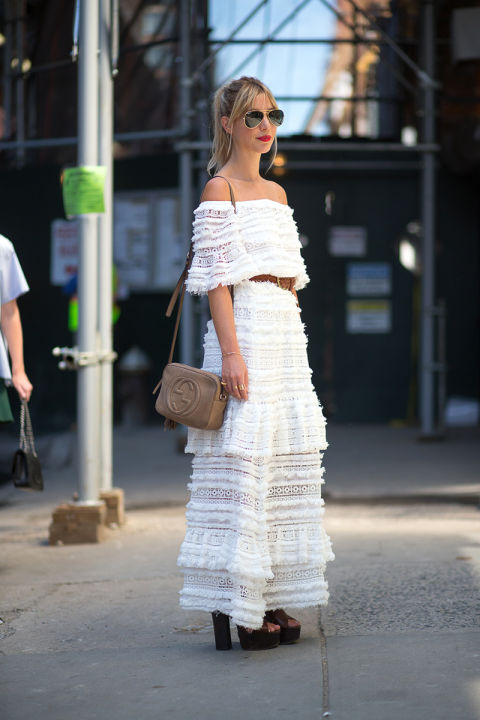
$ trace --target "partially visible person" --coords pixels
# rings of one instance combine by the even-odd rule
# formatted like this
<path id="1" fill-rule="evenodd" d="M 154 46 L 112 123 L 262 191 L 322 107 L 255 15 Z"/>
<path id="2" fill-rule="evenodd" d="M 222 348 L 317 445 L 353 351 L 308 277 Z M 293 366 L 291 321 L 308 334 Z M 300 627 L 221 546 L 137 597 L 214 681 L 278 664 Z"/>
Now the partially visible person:
<path id="1" fill-rule="evenodd" d="M 0 422 L 7 422 L 13 420 L 7 392 L 6 385 L 13 384 L 21 399 L 29 400 L 33 387 L 25 372 L 23 352 L 23 335 L 20 314 L 17 303 L 17 298 L 27 292 L 29 288 L 12 244 L 8 239 L 0 234 L 0 326 L 1 330 L 0 343 Z M 8 360 L 7 349 L 11 362 L 11 368 Z"/>

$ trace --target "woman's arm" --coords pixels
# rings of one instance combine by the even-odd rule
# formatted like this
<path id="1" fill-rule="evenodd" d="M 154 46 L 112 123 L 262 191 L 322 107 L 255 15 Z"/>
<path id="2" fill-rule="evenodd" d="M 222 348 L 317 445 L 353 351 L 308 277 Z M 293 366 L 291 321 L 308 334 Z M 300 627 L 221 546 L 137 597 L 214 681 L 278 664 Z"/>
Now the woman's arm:
<path id="1" fill-rule="evenodd" d="M 222 352 L 222 380 L 226 382 L 227 391 L 236 398 L 244 400 L 248 399 L 248 373 L 246 365 L 239 348 L 235 327 L 232 299 L 228 287 L 221 285 L 208 293 L 211 314 Z"/>
<path id="2" fill-rule="evenodd" d="M 210 310 L 222 353 L 222 379 L 226 384 L 226 388 L 229 393 L 238 399 L 246 400 L 248 396 L 248 373 L 245 362 L 240 352 L 235 328 L 232 298 L 228 287 L 220 285 L 214 289 L 208 292 Z M 230 201 L 230 193 L 225 179 L 213 177 L 206 185 L 202 194 L 202 200 L 209 201 Z M 243 385 L 243 389 L 238 388 Z"/>
<path id="3" fill-rule="evenodd" d="M 23 335 L 20 314 L 16 299 L 2 305 L 1 312 L 1 327 L 7 341 L 10 356 L 12 363 L 12 382 L 21 399 L 29 400 L 33 388 L 25 372 L 23 353 Z"/>

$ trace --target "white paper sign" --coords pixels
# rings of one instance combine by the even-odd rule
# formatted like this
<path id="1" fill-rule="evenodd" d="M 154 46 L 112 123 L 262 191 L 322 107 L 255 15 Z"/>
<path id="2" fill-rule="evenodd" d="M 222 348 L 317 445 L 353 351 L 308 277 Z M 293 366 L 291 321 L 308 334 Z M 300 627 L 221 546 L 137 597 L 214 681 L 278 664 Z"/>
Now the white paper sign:
<path id="1" fill-rule="evenodd" d="M 169 291 L 173 289 L 184 266 L 186 251 L 180 237 L 180 206 L 178 192 L 174 191 L 116 192 L 114 206 L 114 257 L 121 281 L 133 290 L 142 291 L 162 290 Z"/>
<path id="2" fill-rule="evenodd" d="M 356 256 L 358 257 L 365 256 L 367 252 L 367 231 L 365 227 L 355 226 L 333 226 L 329 229 L 328 242 L 328 247 L 331 255 L 340 257 L 345 256 Z"/>
<path id="3" fill-rule="evenodd" d="M 151 235 L 150 204 L 149 199 L 140 197 L 135 199 L 115 199 L 114 206 L 114 258 L 121 281 L 133 288 L 143 288 L 151 284 Z"/>
<path id="4" fill-rule="evenodd" d="M 50 280 L 51 284 L 61 286 L 65 285 L 71 277 L 77 273 L 78 267 L 78 222 L 74 220 L 69 221 L 61 219 L 57 219 L 52 222 L 51 229 L 51 257 Z"/>
<path id="5" fill-rule="evenodd" d="M 113 261 L 117 269 L 120 286 L 135 291 L 169 291 L 173 289 L 184 266 L 187 247 L 180 234 L 180 205 L 178 191 L 173 190 L 153 190 L 115 193 L 114 200 Z M 59 219 L 52 222 L 51 231 L 51 284 L 64 286 L 78 270 L 79 224 L 77 220 L 69 221 Z"/>
<path id="6" fill-rule="evenodd" d="M 155 206 L 155 286 L 163 290 L 171 290 L 175 285 L 184 267 L 186 252 L 179 232 L 180 222 L 179 213 L 180 207 L 178 197 L 168 196 L 157 199 Z"/>

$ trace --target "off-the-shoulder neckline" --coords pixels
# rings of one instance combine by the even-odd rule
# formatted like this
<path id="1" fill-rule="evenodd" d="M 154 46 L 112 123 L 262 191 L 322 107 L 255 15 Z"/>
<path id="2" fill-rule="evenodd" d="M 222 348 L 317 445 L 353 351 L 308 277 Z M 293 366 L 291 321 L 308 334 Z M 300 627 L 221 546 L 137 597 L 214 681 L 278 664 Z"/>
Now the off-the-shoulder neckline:
<path id="1" fill-rule="evenodd" d="M 272 203 L 281 207 L 288 208 L 289 210 L 293 210 L 289 205 L 269 198 L 256 198 L 258 199 L 242 200 L 236 200 L 236 204 L 256 203 L 261 202 L 267 202 Z M 230 200 L 204 200 L 199 203 L 199 207 L 206 204 L 221 204 L 233 206 Z"/>

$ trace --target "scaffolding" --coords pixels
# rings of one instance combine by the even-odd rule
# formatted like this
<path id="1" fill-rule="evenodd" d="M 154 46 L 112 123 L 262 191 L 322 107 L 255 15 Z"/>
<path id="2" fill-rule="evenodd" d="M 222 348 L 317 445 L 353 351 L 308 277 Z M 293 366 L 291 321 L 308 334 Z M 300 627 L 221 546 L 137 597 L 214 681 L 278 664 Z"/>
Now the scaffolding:
<path id="1" fill-rule="evenodd" d="M 192 138 L 193 89 L 198 86 L 197 110 L 207 115 L 210 87 L 208 72 L 223 48 L 236 42 L 254 42 L 257 46 L 231 75 L 237 76 L 247 63 L 267 45 L 289 41 L 277 37 L 279 32 L 313 0 L 300 0 L 267 37 L 252 40 L 238 39 L 238 33 L 272 0 L 260 0 L 224 40 L 218 41 L 196 69 L 191 66 L 193 31 L 191 21 L 193 0 L 177 0 L 180 54 L 178 60 L 179 122 L 175 128 L 114 134 L 112 126 L 112 79 L 117 72 L 119 9 L 116 0 L 77 0 L 72 58 L 79 66 L 79 137 L 26 139 L 23 118 L 22 22 L 25 0 L 10 0 L 7 4 L 7 29 L 4 47 L 4 101 L 6 134 L 10 133 L 13 98 L 11 91 L 10 62 L 15 43 L 20 66 L 15 76 L 16 138 L 0 142 L 0 150 L 15 151 L 18 165 L 23 163 L 27 149 L 78 144 L 78 164 L 102 164 L 107 166 L 106 213 L 99 221 L 87 216 L 81 218 L 81 252 L 79 274 L 79 351 L 92 361 L 77 364 L 78 376 L 79 475 L 80 503 L 97 503 L 100 491 L 112 488 L 111 449 L 112 361 L 110 314 L 112 247 L 112 139 L 121 142 L 167 139 L 175 143 L 178 160 L 181 207 L 181 231 L 185 252 L 190 241 L 193 191 L 196 170 L 198 153 L 203 160 L 210 146 L 208 137 Z M 434 373 L 445 374 L 445 368 L 434 361 L 434 325 L 436 316 L 434 247 L 436 194 L 435 189 L 435 158 L 439 148 L 435 141 L 435 93 L 436 89 L 434 55 L 434 0 L 422 0 L 423 32 L 422 42 L 423 60 L 421 67 L 397 44 L 355 0 L 346 0 L 379 36 L 371 44 L 388 46 L 400 61 L 415 75 L 422 98 L 423 124 L 421 141 L 413 146 L 381 141 L 348 142 L 347 150 L 361 159 L 335 163 L 335 168 L 400 167 L 403 161 L 381 160 L 383 153 L 417 153 L 421 172 L 421 205 L 423 273 L 420 343 L 421 347 L 419 404 L 422 437 L 430 438 L 436 435 Z M 343 142 L 301 142 L 279 139 L 279 150 L 305 153 L 305 159 L 291 163 L 292 167 L 317 169 L 330 167 L 329 161 L 309 158 L 311 151 L 327 152 L 347 149 Z M 182 323 L 181 361 L 191 365 L 193 356 L 193 303 L 186 301 Z M 332 1 L 318 0 L 353 31 L 351 42 L 369 44 L 368 38 L 360 37 L 345 15 Z M 97 276 L 97 258 L 100 268 L 100 303 L 86 291 L 85 277 Z M 291 95 L 282 99 L 303 99 L 330 102 L 336 98 L 322 96 L 303 98 Z M 99 90 L 108 101 L 100 114 L 96 106 Z M 418 91 L 400 72 L 398 80 L 413 93 Z M 98 232 L 109 241 L 102 245 L 102 254 L 97 256 Z M 364 160 L 360 157 L 366 152 L 380 158 Z M 97 344 L 96 333 L 100 328 L 101 348 Z M 328 42 L 324 38 L 302 42 Z M 97 79 L 99 50 L 100 73 Z"/>

